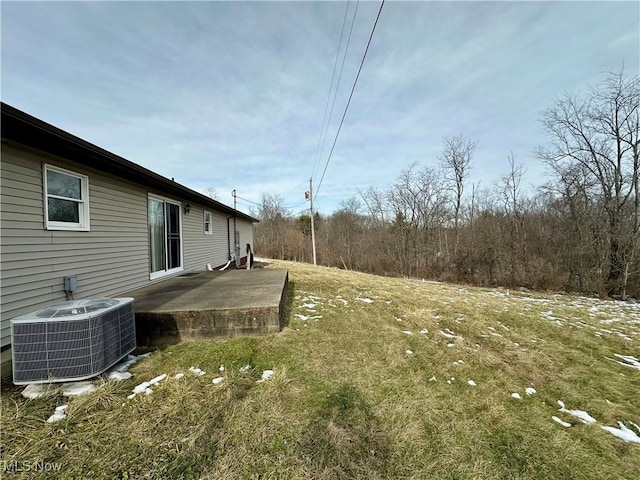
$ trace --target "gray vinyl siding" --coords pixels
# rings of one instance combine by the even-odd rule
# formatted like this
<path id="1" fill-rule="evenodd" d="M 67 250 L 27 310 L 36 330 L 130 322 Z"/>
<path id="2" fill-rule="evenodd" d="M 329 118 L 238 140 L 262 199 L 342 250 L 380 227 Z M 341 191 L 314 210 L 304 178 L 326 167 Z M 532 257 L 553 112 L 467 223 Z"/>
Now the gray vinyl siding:
<path id="1" fill-rule="evenodd" d="M 242 257 L 246 256 L 246 244 L 249 243 L 253 252 L 253 224 L 247 221 L 238 219 L 237 224 L 237 229 L 240 233 L 240 249 Z"/>
<path id="2" fill-rule="evenodd" d="M 198 206 L 192 206 L 191 210 L 188 215 L 183 214 L 183 238 L 185 270 L 202 270 L 206 269 L 206 265 L 210 263 L 213 267 L 224 265 L 228 259 L 227 229 L 226 222 L 227 214 Z M 204 233 L 204 211 L 208 210 L 212 215 L 213 234 L 209 235 Z"/>
<path id="3" fill-rule="evenodd" d="M 140 186 L 122 179 L 78 166 L 74 163 L 3 145 L 0 175 L 1 200 L 0 207 L 0 240 L 1 346 L 10 344 L 10 319 L 65 299 L 63 288 L 63 276 L 78 275 L 78 290 L 73 294 L 76 299 L 100 296 L 116 296 L 170 277 L 149 280 L 148 197 L 149 193 L 180 202 L 183 207 L 186 202 L 178 198 L 167 197 L 160 192 L 151 192 Z M 42 173 L 43 163 L 58 166 L 89 177 L 90 232 L 45 230 Z M 217 266 L 227 262 L 227 214 L 209 208 L 213 217 L 213 235 L 204 235 L 203 213 L 204 207 L 191 204 L 191 211 L 185 215 L 181 207 L 184 271 L 205 270 L 207 262 Z M 238 220 L 242 243 L 246 243 L 251 226 L 250 222 Z"/>
<path id="4" fill-rule="evenodd" d="M 147 194 L 145 190 L 123 181 L 118 181 L 106 175 L 84 169 L 60 159 L 48 158 L 5 145 L 2 150 L 0 223 L 1 273 L 1 346 L 10 344 L 10 319 L 17 316 L 65 299 L 63 288 L 63 276 L 78 275 L 78 289 L 74 294 L 75 299 L 96 296 L 112 296 L 148 283 Z M 89 177 L 90 232 L 45 230 L 42 173 L 43 163 L 61 167 Z"/>

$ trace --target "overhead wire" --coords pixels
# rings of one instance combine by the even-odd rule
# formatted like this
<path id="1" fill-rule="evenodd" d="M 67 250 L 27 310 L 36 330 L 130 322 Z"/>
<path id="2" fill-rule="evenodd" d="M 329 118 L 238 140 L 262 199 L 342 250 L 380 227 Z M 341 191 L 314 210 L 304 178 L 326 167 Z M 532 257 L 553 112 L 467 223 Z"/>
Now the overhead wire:
<path id="1" fill-rule="evenodd" d="M 319 154 L 318 153 L 317 164 L 314 168 L 312 176 L 316 176 L 319 163 L 325 148 L 328 132 L 332 117 L 340 85 L 346 59 L 349 48 L 354 26 L 359 4 L 359 0 L 358 0 L 355 8 L 350 27 L 350 29 L 343 55 L 340 71 L 333 96 L 333 100 L 324 132 L 324 136 Z M 331 97 L 331 89 L 328 96 Z"/>
<path id="2" fill-rule="evenodd" d="M 314 192 L 316 199 L 319 192 L 334 150 L 352 98 L 361 72 L 378 22 L 385 0 L 382 0 L 377 16 L 375 21 L 364 53 L 356 76 L 343 114 L 330 151 L 319 183 Z"/>
<path id="3" fill-rule="evenodd" d="M 255 202 L 239 196 L 237 194 L 235 197 L 236 200 L 240 200 L 251 204 L 260 206 L 261 204 L 262 203 Z"/>
<path id="4" fill-rule="evenodd" d="M 290 209 L 295 208 L 306 203 L 308 200 L 307 201 L 306 199 L 301 202 L 293 205 L 284 205 L 283 208 L 285 208 Z"/>
<path id="5" fill-rule="evenodd" d="M 286 196 L 289 193 L 298 188 L 304 184 L 305 184 L 309 181 L 306 179 L 305 179 L 297 185 L 289 190 L 283 193 L 282 196 Z"/>
<path id="6" fill-rule="evenodd" d="M 312 172 L 315 172 L 318 166 L 322 154 L 321 151 L 321 142 L 323 148 L 325 143 L 322 143 L 323 134 L 325 133 L 325 124 L 333 87 L 338 60 L 343 38 L 350 1 L 347 1 L 344 15 L 338 48 L 336 52 L 332 75 L 326 102 L 321 126 L 321 130 L 318 141 Z M 328 121 L 326 126 L 328 130 Z"/>
<path id="7" fill-rule="evenodd" d="M 258 206 L 262 206 L 262 203 L 253 201 L 250 200 L 236 195 L 235 198 L 238 201 L 242 203 L 254 205 Z M 301 202 L 291 205 L 282 205 L 282 208 L 291 209 L 299 206 L 302 205 L 308 201 L 306 199 Z M 306 182 L 306 181 L 298 185 L 299 186 Z"/>

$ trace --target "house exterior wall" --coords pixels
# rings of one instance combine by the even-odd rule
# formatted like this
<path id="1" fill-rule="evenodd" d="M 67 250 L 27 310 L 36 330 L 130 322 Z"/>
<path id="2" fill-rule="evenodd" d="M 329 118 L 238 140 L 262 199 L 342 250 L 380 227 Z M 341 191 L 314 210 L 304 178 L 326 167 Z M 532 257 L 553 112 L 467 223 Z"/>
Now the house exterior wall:
<path id="1" fill-rule="evenodd" d="M 77 275 L 78 288 L 74 295 L 76 299 L 100 296 L 117 296 L 127 292 L 170 277 L 166 276 L 150 281 L 148 217 L 148 195 L 152 194 L 181 202 L 183 207 L 186 202 L 104 173 L 81 167 L 72 162 L 20 148 L 3 145 L 0 172 L 1 201 L 0 206 L 0 295 L 0 344 L 3 348 L 10 344 L 10 319 L 65 299 L 63 288 L 63 276 Z M 45 162 L 89 177 L 90 232 L 44 230 L 43 168 Z M 184 271 L 205 270 L 207 262 L 216 266 L 226 263 L 228 257 L 227 240 L 227 220 L 228 214 L 191 203 L 191 211 L 185 215 L 181 207 L 183 262 Z M 242 227 L 241 240 L 252 244 L 251 222 L 239 219 L 236 223 Z M 212 213 L 213 235 L 205 235 L 203 215 L 205 209 Z M 3 351 L 2 362 L 6 360 L 6 351 Z"/>
<path id="2" fill-rule="evenodd" d="M 237 229 L 240 233 L 240 249 L 241 257 L 246 257 L 246 245 L 248 242 L 251 246 L 251 250 L 253 253 L 253 224 L 245 221 L 237 220 Z"/>

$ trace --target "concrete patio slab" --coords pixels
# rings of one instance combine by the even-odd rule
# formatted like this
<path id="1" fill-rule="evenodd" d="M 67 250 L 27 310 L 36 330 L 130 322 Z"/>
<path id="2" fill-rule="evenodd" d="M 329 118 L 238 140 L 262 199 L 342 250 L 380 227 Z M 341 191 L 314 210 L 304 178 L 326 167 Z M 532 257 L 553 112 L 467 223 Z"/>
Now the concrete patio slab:
<path id="1" fill-rule="evenodd" d="M 188 273 L 123 295 L 135 298 L 137 345 L 142 346 L 159 346 L 212 337 L 227 337 L 250 334 L 272 333 L 280 331 L 284 324 L 288 286 L 288 271 L 281 269 L 259 269 Z"/>

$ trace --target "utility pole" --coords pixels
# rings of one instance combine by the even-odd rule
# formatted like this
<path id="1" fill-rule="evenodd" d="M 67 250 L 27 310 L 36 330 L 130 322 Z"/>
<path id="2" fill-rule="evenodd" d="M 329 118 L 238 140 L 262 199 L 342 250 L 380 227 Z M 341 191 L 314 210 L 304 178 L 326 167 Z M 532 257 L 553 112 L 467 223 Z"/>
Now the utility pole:
<path id="1" fill-rule="evenodd" d="M 310 207 L 311 227 L 312 242 L 313 260 L 314 266 L 318 265 L 317 264 L 316 257 L 316 247 L 315 238 L 314 221 L 313 200 L 312 179 L 310 177 L 309 183 L 310 187 L 309 192 Z"/>
<path id="2" fill-rule="evenodd" d="M 236 267 L 238 267 L 240 263 L 239 254 L 239 246 L 237 229 L 236 220 L 236 216 L 235 211 L 234 213 L 233 221 L 234 225 L 234 254 L 236 263 Z M 238 209 L 237 208 L 237 198 L 236 189 L 232 190 L 232 194 L 234 201 L 234 211 Z"/>

